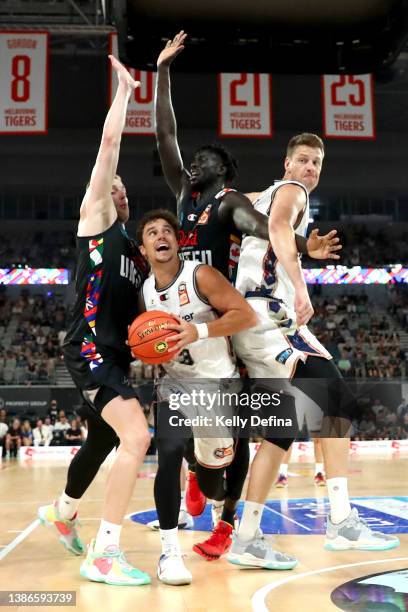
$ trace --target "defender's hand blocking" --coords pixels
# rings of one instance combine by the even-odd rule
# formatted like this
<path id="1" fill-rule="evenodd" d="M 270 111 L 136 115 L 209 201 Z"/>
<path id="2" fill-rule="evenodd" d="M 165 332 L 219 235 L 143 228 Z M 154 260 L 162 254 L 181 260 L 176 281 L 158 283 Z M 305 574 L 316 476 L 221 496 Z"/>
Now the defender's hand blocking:
<path id="1" fill-rule="evenodd" d="M 319 229 L 313 229 L 306 242 L 307 252 L 311 258 L 320 259 L 340 259 L 340 256 L 335 253 L 342 249 L 342 245 L 338 243 L 340 239 L 337 236 L 337 231 L 332 229 L 328 234 L 321 236 L 319 234 Z"/>
<path id="2" fill-rule="evenodd" d="M 173 39 L 168 41 L 159 56 L 157 62 L 158 67 L 162 65 L 169 66 L 172 62 L 181 52 L 184 48 L 184 42 L 187 36 L 182 29 Z"/>
<path id="3" fill-rule="evenodd" d="M 168 352 L 174 352 L 175 356 L 188 345 L 198 340 L 198 331 L 196 325 L 187 322 L 172 312 L 171 316 L 179 321 L 179 325 L 166 324 L 168 329 L 179 333 L 169 336 L 165 338 L 166 342 L 175 342 L 174 346 L 168 349 Z"/>
<path id="4" fill-rule="evenodd" d="M 132 89 L 136 89 L 141 85 L 140 81 L 135 81 L 125 66 L 120 62 L 112 55 L 108 55 L 111 62 L 112 68 L 116 71 L 118 78 L 119 82 L 122 82 L 126 84 Z"/>

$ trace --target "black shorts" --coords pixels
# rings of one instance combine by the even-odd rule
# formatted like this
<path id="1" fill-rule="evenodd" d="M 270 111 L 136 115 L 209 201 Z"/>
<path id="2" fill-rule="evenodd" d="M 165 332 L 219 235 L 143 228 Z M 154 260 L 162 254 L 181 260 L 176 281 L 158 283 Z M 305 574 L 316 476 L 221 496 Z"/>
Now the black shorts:
<path id="1" fill-rule="evenodd" d="M 125 399 L 139 398 L 137 393 L 129 381 L 129 370 L 130 362 L 127 356 L 102 356 L 103 361 L 98 366 L 91 370 L 88 360 L 81 355 L 81 344 L 72 344 L 64 345 L 63 350 L 64 360 L 67 368 L 74 382 L 88 406 L 90 406 L 92 410 L 100 415 L 104 407 L 114 398 L 120 396 Z"/>

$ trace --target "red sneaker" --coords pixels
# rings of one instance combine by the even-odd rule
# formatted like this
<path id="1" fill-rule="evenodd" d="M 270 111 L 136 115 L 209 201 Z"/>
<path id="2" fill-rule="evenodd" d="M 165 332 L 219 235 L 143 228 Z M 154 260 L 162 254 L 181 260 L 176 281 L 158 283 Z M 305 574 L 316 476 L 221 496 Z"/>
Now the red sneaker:
<path id="1" fill-rule="evenodd" d="M 196 476 L 194 472 L 188 471 L 187 482 L 185 497 L 185 500 L 187 511 L 190 515 L 194 516 L 198 516 L 202 514 L 205 508 L 207 500 L 203 493 L 201 491 L 198 484 Z"/>
<path id="2" fill-rule="evenodd" d="M 219 559 L 221 555 L 229 551 L 232 543 L 231 535 L 232 535 L 233 528 L 230 524 L 220 520 L 214 529 L 211 536 L 206 541 L 193 545 L 193 551 L 194 551 L 205 558 L 209 561 Z"/>
<path id="3" fill-rule="evenodd" d="M 326 486 L 326 480 L 324 475 L 322 472 L 318 472 L 314 477 L 314 482 L 316 486 Z"/>

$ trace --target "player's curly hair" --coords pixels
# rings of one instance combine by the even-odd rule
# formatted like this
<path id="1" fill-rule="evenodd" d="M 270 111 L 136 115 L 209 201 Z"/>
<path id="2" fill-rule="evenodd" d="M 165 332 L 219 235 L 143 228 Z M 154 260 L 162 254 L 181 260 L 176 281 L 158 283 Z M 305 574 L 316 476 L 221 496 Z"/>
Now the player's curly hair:
<path id="1" fill-rule="evenodd" d="M 143 241 L 143 231 L 145 226 L 149 223 L 158 219 L 163 219 L 168 222 L 173 229 L 177 238 L 179 230 L 179 224 L 176 216 L 173 212 L 168 209 L 163 208 L 159 208 L 147 212 L 143 216 L 138 223 L 136 233 L 136 238 L 139 245 L 141 245 Z"/>
<path id="2" fill-rule="evenodd" d="M 222 162 L 226 169 L 225 177 L 226 183 L 231 183 L 237 178 L 238 174 L 238 162 L 226 148 L 221 144 L 217 142 L 205 145 L 200 147 L 196 152 L 197 153 L 204 151 L 209 151 L 219 156 Z"/>

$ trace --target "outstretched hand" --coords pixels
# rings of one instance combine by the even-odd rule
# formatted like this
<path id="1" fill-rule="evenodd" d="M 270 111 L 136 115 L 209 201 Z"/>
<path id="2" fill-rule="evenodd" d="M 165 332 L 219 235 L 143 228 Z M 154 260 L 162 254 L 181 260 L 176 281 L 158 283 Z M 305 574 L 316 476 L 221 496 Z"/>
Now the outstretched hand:
<path id="1" fill-rule="evenodd" d="M 187 35 L 182 29 L 172 40 L 168 40 L 164 48 L 161 52 L 158 58 L 157 63 L 158 67 L 162 65 L 169 66 L 172 62 L 181 52 L 184 48 L 184 42 L 187 36 Z"/>
<path id="2" fill-rule="evenodd" d="M 141 86 L 140 81 L 135 81 L 125 66 L 117 59 L 112 55 L 108 55 L 111 62 L 112 68 L 116 71 L 118 78 L 119 82 L 123 82 L 128 85 L 131 89 L 135 89 Z"/>
<path id="3" fill-rule="evenodd" d="M 337 231 L 332 229 L 328 234 L 321 236 L 319 234 L 319 229 L 313 229 L 306 242 L 307 253 L 311 258 L 318 259 L 340 259 L 340 256 L 335 253 L 343 248 L 339 242 L 340 240 L 337 236 Z"/>

